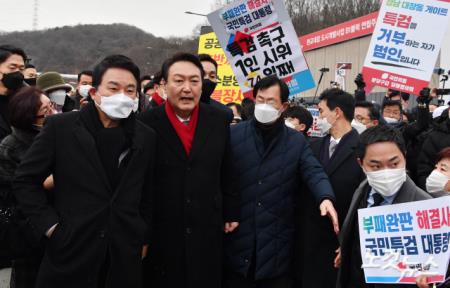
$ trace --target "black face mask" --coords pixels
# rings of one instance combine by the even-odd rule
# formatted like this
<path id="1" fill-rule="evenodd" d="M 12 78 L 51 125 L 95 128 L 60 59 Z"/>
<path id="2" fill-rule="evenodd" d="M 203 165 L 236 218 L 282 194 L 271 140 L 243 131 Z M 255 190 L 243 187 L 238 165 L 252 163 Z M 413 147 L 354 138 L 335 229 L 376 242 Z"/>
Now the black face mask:
<path id="1" fill-rule="evenodd" d="M 37 79 L 35 78 L 27 78 L 29 79 L 24 79 L 24 82 L 28 84 L 30 86 L 36 86 L 36 83 Z"/>
<path id="2" fill-rule="evenodd" d="M 23 84 L 24 78 L 23 74 L 19 71 L 15 72 L 6 74 L 3 74 L 3 78 L 1 80 L 6 88 L 9 90 L 16 90 L 22 86 Z"/>
<path id="3" fill-rule="evenodd" d="M 210 102 L 210 98 L 217 85 L 217 83 L 212 81 L 208 79 L 204 79 L 202 85 L 202 92 L 200 100 L 201 102 L 209 104 Z"/>

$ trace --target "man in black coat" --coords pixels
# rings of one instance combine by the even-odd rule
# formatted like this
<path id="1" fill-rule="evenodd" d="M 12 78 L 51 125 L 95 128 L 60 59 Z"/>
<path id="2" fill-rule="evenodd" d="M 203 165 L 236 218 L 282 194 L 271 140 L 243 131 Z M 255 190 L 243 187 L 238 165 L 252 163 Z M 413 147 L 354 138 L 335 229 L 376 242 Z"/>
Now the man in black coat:
<path id="1" fill-rule="evenodd" d="M 354 192 L 364 178 L 364 174 L 357 161 L 356 150 L 359 139 L 359 133 L 351 127 L 351 122 L 354 117 L 354 98 L 349 94 L 339 89 L 331 89 L 323 92 L 320 97 L 319 108 L 320 116 L 317 124 L 323 133 L 329 133 L 325 137 L 311 142 L 311 149 L 323 166 L 325 171 L 329 178 L 335 194 L 335 205 L 339 218 L 340 227 L 345 218 Z M 310 194 L 305 194 L 305 203 L 301 203 L 303 210 L 300 238 L 302 242 L 300 266 L 303 271 L 297 281 L 302 283 L 302 287 L 313 287 L 330 288 L 335 286 L 337 274 L 337 270 L 333 267 L 333 261 L 335 257 L 335 251 L 339 246 L 337 237 L 328 220 L 321 217 L 314 205 L 314 200 Z"/>
<path id="2" fill-rule="evenodd" d="M 156 142 L 153 130 L 136 120 L 133 113 L 138 109 L 137 93 L 139 89 L 139 69 L 128 57 L 116 55 L 106 58 L 95 67 L 93 78 L 93 87 L 90 92 L 93 102 L 89 103 L 80 111 L 65 113 L 50 117 L 18 168 L 12 189 L 24 214 L 30 218 L 32 225 L 39 234 L 48 238 L 44 257 L 40 269 L 36 287 L 141 287 L 141 257 L 151 236 L 150 231 L 153 172 Z M 54 176 L 53 202 L 48 202 L 42 187 L 43 180 L 50 174 Z"/>
<path id="3" fill-rule="evenodd" d="M 22 72 L 25 68 L 25 64 L 27 57 L 25 53 L 22 49 L 8 45 L 2 45 L 0 48 L 0 141 L 12 132 L 9 121 L 8 103 L 11 96 L 18 89 L 23 86 L 24 77 Z"/>
<path id="4" fill-rule="evenodd" d="M 435 168 L 437 154 L 447 147 L 450 147 L 450 120 L 448 116 L 448 109 L 446 114 L 436 119 L 432 126 L 433 127 L 430 133 L 427 134 L 427 138 L 424 142 L 419 154 L 418 161 L 418 184 L 422 189 L 426 189 L 426 180 L 431 173 Z"/>
<path id="5" fill-rule="evenodd" d="M 336 267 L 340 267 L 336 288 L 364 288 L 368 287 L 375 288 L 390 287 L 388 288 L 417 287 L 416 285 L 372 284 L 366 284 L 363 270 L 361 267 L 362 263 L 359 236 L 357 209 L 432 199 L 431 196 L 416 186 L 406 172 L 406 145 L 399 130 L 386 125 L 370 128 L 362 134 L 357 152 L 358 158 L 368 178 L 363 181 L 355 192 L 341 231 L 340 237 L 341 248 L 335 260 Z M 384 173 L 385 177 L 378 176 L 380 172 Z"/>
<path id="6" fill-rule="evenodd" d="M 183 53 L 171 57 L 163 67 L 163 78 L 167 81 L 164 88 L 168 97 L 166 104 L 141 114 L 140 119 L 155 130 L 158 136 L 155 182 L 153 228 L 153 236 L 145 269 L 147 280 L 146 287 L 183 288 L 214 287 L 221 288 L 222 256 L 222 239 L 225 225 L 225 232 L 231 232 L 237 227 L 239 198 L 229 188 L 228 170 L 230 153 L 229 146 L 229 126 L 225 112 L 199 102 L 202 89 L 203 68 L 197 56 Z"/>
<path id="7" fill-rule="evenodd" d="M 230 123 L 231 123 L 234 117 L 232 110 L 228 107 L 217 101 L 210 98 L 215 89 L 217 85 L 218 77 L 217 73 L 218 69 L 218 64 L 210 55 L 206 54 L 199 54 L 198 56 L 202 64 L 202 66 L 205 72 L 203 82 L 202 92 L 200 101 L 206 104 L 208 104 L 221 110 L 227 113 L 227 117 Z"/>

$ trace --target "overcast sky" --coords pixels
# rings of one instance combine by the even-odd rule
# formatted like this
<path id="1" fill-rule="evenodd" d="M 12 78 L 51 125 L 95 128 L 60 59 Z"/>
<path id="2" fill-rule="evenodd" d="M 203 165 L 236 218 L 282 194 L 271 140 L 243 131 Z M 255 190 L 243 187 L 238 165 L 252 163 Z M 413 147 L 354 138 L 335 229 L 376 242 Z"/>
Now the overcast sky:
<path id="1" fill-rule="evenodd" d="M 206 21 L 206 17 L 187 15 L 183 11 L 191 11 L 207 15 L 213 8 L 214 0 L 39 0 L 38 29 L 50 28 L 68 25 L 87 24 L 100 24 L 123 23 L 139 27 L 145 31 L 161 37 L 174 36 L 190 36 L 195 26 Z M 13 31 L 32 30 L 34 4 L 34 0 L 0 0 L 0 31 Z"/>

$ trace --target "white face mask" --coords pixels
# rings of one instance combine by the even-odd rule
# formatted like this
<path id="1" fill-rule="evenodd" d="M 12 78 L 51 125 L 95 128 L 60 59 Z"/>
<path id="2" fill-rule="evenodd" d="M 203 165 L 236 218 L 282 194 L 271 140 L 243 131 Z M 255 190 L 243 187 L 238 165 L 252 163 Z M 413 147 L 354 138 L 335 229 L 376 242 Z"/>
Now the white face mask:
<path id="1" fill-rule="evenodd" d="M 295 125 L 290 122 L 289 120 L 285 120 L 285 125 L 290 128 L 295 129 Z"/>
<path id="2" fill-rule="evenodd" d="M 396 194 L 400 189 L 403 184 L 406 180 L 406 168 L 400 168 L 398 169 L 386 169 L 378 171 L 370 172 L 365 171 L 368 181 L 369 185 L 377 192 L 383 196 L 388 197 Z"/>
<path id="3" fill-rule="evenodd" d="M 399 120 L 394 118 L 386 117 L 384 117 L 384 118 L 388 124 L 395 124 L 399 123 Z"/>
<path id="4" fill-rule="evenodd" d="M 445 175 L 437 170 L 433 170 L 433 171 L 426 180 L 426 184 L 427 192 L 432 193 L 448 192 L 449 191 L 445 191 L 445 187 L 450 179 Z"/>
<path id="5" fill-rule="evenodd" d="M 134 100 L 122 93 L 121 93 L 110 96 L 101 96 L 101 105 L 96 104 L 110 119 L 117 120 L 128 118 L 132 112 L 136 112 L 138 108 L 139 102 L 138 98 L 134 99 Z"/>
<path id="6" fill-rule="evenodd" d="M 60 106 L 64 105 L 65 100 L 67 93 L 65 90 L 57 90 L 52 92 L 48 95 L 50 100 L 56 104 Z"/>
<path id="7" fill-rule="evenodd" d="M 316 123 L 317 127 L 321 132 L 323 134 L 327 134 L 332 127 L 332 124 L 329 123 L 326 117 L 324 118 L 318 118 Z"/>
<path id="8" fill-rule="evenodd" d="M 263 124 L 269 124 L 274 122 L 279 118 L 280 114 L 279 110 L 275 109 L 272 105 L 266 104 L 256 104 L 255 106 L 255 110 L 254 114 L 257 121 Z"/>
<path id="9" fill-rule="evenodd" d="M 368 128 L 365 125 L 355 119 L 353 119 L 351 123 L 351 126 L 360 134 L 361 134 Z"/>
<path id="10" fill-rule="evenodd" d="M 82 85 L 80 86 L 78 91 L 80 95 L 84 98 L 88 97 L 89 96 L 89 92 L 92 87 L 91 85 Z"/>

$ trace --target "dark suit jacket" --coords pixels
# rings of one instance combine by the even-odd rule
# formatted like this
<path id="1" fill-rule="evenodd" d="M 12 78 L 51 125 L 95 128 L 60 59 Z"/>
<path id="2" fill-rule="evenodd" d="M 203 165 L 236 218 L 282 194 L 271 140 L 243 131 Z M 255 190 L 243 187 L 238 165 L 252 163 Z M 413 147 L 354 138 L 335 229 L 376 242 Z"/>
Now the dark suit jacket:
<path id="1" fill-rule="evenodd" d="M 155 202 L 153 240 L 145 270 L 148 280 L 147 287 L 187 287 L 191 288 L 204 287 L 221 287 L 222 253 L 222 242 L 224 222 L 237 221 L 239 201 L 238 197 L 230 191 L 228 172 L 230 154 L 229 143 L 229 127 L 225 112 L 200 102 L 198 121 L 191 152 L 187 155 L 181 142 L 166 114 L 164 105 L 150 110 L 139 115 L 140 119 L 155 130 L 159 139 L 157 147 L 157 168 L 155 182 Z"/>
<path id="2" fill-rule="evenodd" d="M 350 268 L 349 253 L 351 253 L 351 249 L 352 241 L 356 238 L 353 231 L 357 231 L 358 227 L 353 227 L 355 222 L 355 217 L 357 217 L 357 211 L 361 201 L 365 201 L 363 198 L 371 188 L 368 184 L 367 180 L 364 180 L 354 194 L 351 204 L 340 233 L 341 251 L 341 266 L 338 277 L 337 288 L 348 288 L 348 281 Z M 431 199 L 432 197 L 427 193 L 417 187 L 411 179 L 408 176 L 407 179 L 399 191 L 393 202 L 395 204 Z M 406 287 L 418 287 L 415 285 L 386 285 L 376 284 L 370 287 L 376 288 L 381 287 L 399 288 Z"/>
<path id="3" fill-rule="evenodd" d="M 21 208 L 41 236 L 53 225 L 59 223 L 48 242 L 37 282 L 37 287 L 97 287 L 97 279 L 100 269 L 108 255 L 111 263 L 107 281 L 107 287 L 141 287 L 141 248 L 149 239 L 153 174 L 154 154 L 156 143 L 155 132 L 138 121 L 134 122 L 134 133 L 128 150 L 122 154 L 124 157 L 120 164 L 123 174 L 117 188 L 113 190 L 100 160 L 94 137 L 88 129 L 89 109 L 95 109 L 93 103 L 79 111 L 60 114 L 49 118 L 45 126 L 28 151 L 18 168 L 13 186 L 13 191 Z M 45 179 L 51 173 L 54 177 L 55 187 L 53 191 L 54 203 L 49 203 L 41 186 Z"/>
<path id="4" fill-rule="evenodd" d="M 230 124 L 232 122 L 234 117 L 233 112 L 230 108 L 223 104 L 213 99 L 210 99 L 209 105 L 210 105 L 223 111 L 226 112 L 227 116 L 227 120 L 229 121 Z"/>
<path id="5" fill-rule="evenodd" d="M 339 246 L 338 239 L 328 218 L 320 216 L 320 212 L 314 204 L 314 200 L 309 193 L 304 193 L 306 199 L 299 204 L 299 209 L 304 213 L 301 213 L 301 241 L 305 241 L 301 250 L 303 253 L 300 261 L 303 271 L 299 280 L 303 283 L 303 287 L 320 287 L 327 288 L 334 287 L 337 275 L 337 271 L 333 266 L 333 261 L 335 257 L 335 251 Z M 335 203 L 335 207 L 338 214 L 340 227 L 341 227 L 344 220 L 354 192 L 365 177 L 363 172 L 357 161 L 356 151 L 359 141 L 359 136 L 355 129 L 345 135 L 342 139 L 331 158 L 321 162 L 333 188 L 336 198 Z M 328 153 L 328 148 L 330 137 L 329 135 L 311 142 L 311 147 L 315 156 L 319 159 L 324 159 L 324 152 Z"/>

